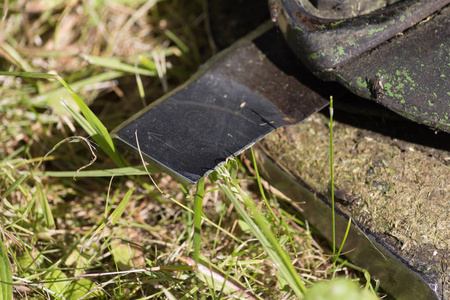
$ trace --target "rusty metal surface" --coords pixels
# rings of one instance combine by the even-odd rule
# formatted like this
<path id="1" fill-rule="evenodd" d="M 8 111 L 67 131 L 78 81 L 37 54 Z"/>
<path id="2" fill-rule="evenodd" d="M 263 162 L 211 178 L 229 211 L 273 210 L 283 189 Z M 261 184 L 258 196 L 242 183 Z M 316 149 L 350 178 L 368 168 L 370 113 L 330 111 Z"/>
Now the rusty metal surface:
<path id="1" fill-rule="evenodd" d="M 328 96 L 343 88 L 336 84 L 325 84 L 310 74 L 292 54 L 272 24 L 267 24 L 211 59 L 190 81 L 154 104 L 148 107 L 113 131 L 113 135 L 120 144 L 137 152 L 138 148 L 135 135 L 137 134 L 140 148 L 146 160 L 161 170 L 167 172 L 183 183 L 193 183 L 230 158 L 234 157 L 277 128 L 300 121 L 328 104 Z"/>

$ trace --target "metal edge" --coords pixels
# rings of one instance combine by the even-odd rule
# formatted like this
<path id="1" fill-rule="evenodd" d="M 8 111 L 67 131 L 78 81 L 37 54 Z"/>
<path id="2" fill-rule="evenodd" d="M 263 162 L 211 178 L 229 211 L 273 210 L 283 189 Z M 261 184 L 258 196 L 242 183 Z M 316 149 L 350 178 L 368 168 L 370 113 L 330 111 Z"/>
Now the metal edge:
<path id="1" fill-rule="evenodd" d="M 272 22 L 266 22 L 251 32 L 247 35 L 237 41 L 231 46 L 223 50 L 216 54 L 199 67 L 198 71 L 193 74 L 188 80 L 163 96 L 142 109 L 122 123 L 113 130 L 111 132 L 111 137 L 117 138 L 117 132 L 119 131 L 132 122 L 148 111 L 152 109 L 157 105 L 162 102 L 181 91 L 187 86 L 191 84 L 201 77 L 203 74 L 209 70 L 211 66 L 226 58 L 228 55 L 244 45 L 252 42 L 254 39 L 263 34 L 275 26 Z"/>
<path id="2" fill-rule="evenodd" d="M 373 279 L 379 279 L 383 289 L 398 300 L 407 300 L 411 299 L 422 300 L 439 299 L 434 288 L 437 284 L 428 283 L 415 271 L 408 267 L 406 262 L 382 245 L 379 237 L 367 232 L 353 222 L 346 242 L 343 248 L 343 252 L 352 262 L 368 271 Z M 294 202 L 301 202 L 301 212 L 296 209 L 307 218 L 311 225 L 315 227 L 328 241 L 332 241 L 331 207 L 324 196 L 320 195 L 300 179 L 278 164 L 259 143 L 255 145 L 255 154 L 261 166 L 261 174 L 269 183 L 287 196 Z M 345 233 L 349 217 L 336 208 L 336 235 L 337 247 L 339 247 Z"/>

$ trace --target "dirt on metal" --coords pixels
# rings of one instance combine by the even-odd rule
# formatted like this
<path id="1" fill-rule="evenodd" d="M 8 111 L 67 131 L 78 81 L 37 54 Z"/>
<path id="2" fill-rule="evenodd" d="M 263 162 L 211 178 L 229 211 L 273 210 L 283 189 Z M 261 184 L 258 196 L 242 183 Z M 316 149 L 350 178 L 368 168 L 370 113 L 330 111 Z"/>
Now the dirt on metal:
<path id="1" fill-rule="evenodd" d="M 424 273 L 438 274 L 441 285 L 449 287 L 450 277 L 448 273 L 450 247 L 450 152 L 408 142 L 335 121 L 333 149 L 335 171 L 334 175 L 335 189 L 339 190 L 336 196 L 345 195 L 337 204 L 339 208 L 367 230 L 381 237 L 389 249 L 400 256 L 414 269 Z M 279 129 L 264 139 L 262 143 L 278 163 L 303 180 L 318 192 L 330 198 L 330 141 L 329 120 L 323 114 L 316 114 L 299 124 Z M 450 297 L 448 289 L 442 293 Z"/>

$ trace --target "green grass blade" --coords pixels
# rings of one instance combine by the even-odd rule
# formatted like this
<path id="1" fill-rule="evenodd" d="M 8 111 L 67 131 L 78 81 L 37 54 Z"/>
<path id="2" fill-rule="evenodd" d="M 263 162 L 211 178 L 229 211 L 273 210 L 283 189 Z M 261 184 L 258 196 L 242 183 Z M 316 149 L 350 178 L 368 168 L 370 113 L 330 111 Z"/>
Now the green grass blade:
<path id="1" fill-rule="evenodd" d="M 195 263 L 198 263 L 199 259 L 201 239 L 201 226 L 202 214 L 202 210 L 204 191 L 204 182 L 205 180 L 204 177 L 199 180 L 197 184 L 197 188 L 194 199 L 194 230 L 193 241 L 194 251 L 193 255 Z"/>
<path id="2" fill-rule="evenodd" d="M 12 280 L 12 274 L 11 267 L 6 250 L 5 249 L 2 241 L 0 238 L 0 282 L 1 280 L 0 289 L 0 295 L 1 299 L 0 300 L 11 300 L 12 298 L 13 289 Z"/>
<path id="3" fill-rule="evenodd" d="M 331 185 L 332 219 L 332 248 L 334 260 L 336 260 L 336 239 L 335 216 L 335 210 L 334 187 L 334 174 L 333 151 L 333 112 L 334 114 L 333 105 L 333 98 L 334 97 L 330 96 L 330 108 L 329 106 L 330 114 L 330 120 L 329 124 L 330 132 L 330 169 Z"/>
<path id="4" fill-rule="evenodd" d="M 168 29 L 167 28 L 164 32 L 180 49 L 182 52 L 187 53 L 188 53 L 190 49 L 189 48 L 186 44 L 179 39 L 173 32 Z"/>
<path id="5" fill-rule="evenodd" d="M 0 166 L 1 166 L 5 163 L 9 162 L 15 158 L 13 157 L 15 157 L 26 149 L 26 148 L 25 144 L 17 149 L 12 153 L 7 156 L 0 161 Z"/>
<path id="6" fill-rule="evenodd" d="M 13 191 L 23 183 L 28 177 L 28 175 L 24 174 L 23 174 L 15 181 L 14 181 L 12 185 L 10 185 L 3 195 L 3 198 L 5 198 Z"/>
<path id="7" fill-rule="evenodd" d="M 46 288 L 52 291 L 57 298 L 58 299 L 66 299 L 63 295 L 64 291 L 67 287 L 69 284 L 69 280 L 67 280 L 67 276 L 60 270 L 56 269 L 52 271 L 48 271 L 44 278 L 45 278 L 45 284 Z"/>
<path id="8" fill-rule="evenodd" d="M 50 74 L 46 73 L 30 72 L 14 72 L 0 71 L 0 75 L 7 76 L 13 76 L 27 78 L 46 79 L 51 79 L 58 80 L 58 75 Z"/>
<path id="9" fill-rule="evenodd" d="M 109 134 L 106 128 L 84 102 L 66 82 L 60 76 L 56 75 L 32 72 L 0 72 L 0 75 L 10 76 L 14 76 L 30 78 L 53 79 L 59 80 L 62 85 L 67 89 L 79 107 L 87 122 L 83 121 L 79 113 L 67 106 L 69 113 L 76 119 L 86 132 L 88 132 L 92 137 L 116 164 L 121 167 L 125 167 L 126 163 L 121 155 L 117 151 Z"/>
<path id="10" fill-rule="evenodd" d="M 256 179 L 259 189 L 261 195 L 273 219 L 277 222 L 282 224 L 285 229 L 290 241 L 292 246 L 295 252 L 295 245 L 294 245 L 290 231 L 282 215 L 278 218 L 273 211 L 269 202 L 265 194 L 264 189 L 262 185 L 261 178 L 259 173 L 255 154 L 254 153 L 253 148 L 250 148 L 252 156 L 253 166 L 255 171 Z"/>
<path id="11" fill-rule="evenodd" d="M 136 73 L 135 75 L 136 79 L 137 86 L 139 94 L 143 107 L 147 106 L 146 105 L 145 96 L 145 91 L 142 80 L 140 75 Z"/>
<path id="12" fill-rule="evenodd" d="M 348 222 L 348 223 L 344 237 L 340 247 L 338 251 L 334 260 L 334 264 L 336 264 L 336 261 L 342 251 L 344 245 L 348 236 L 348 234 L 349 232 L 352 219 L 350 218 Z"/>
<path id="13" fill-rule="evenodd" d="M 129 167 L 117 168 L 101 170 L 90 170 L 75 172 L 77 171 L 53 171 L 37 172 L 33 172 L 33 176 L 44 177 L 74 177 L 76 174 L 76 177 L 100 177 L 123 176 L 147 175 L 147 172 L 143 166 L 137 167 Z M 154 167 L 150 166 L 147 166 L 147 169 L 150 174 L 160 173 L 160 171 Z M 24 172 L 24 174 L 29 174 L 29 172 Z"/>
<path id="14" fill-rule="evenodd" d="M 146 57 L 142 55 L 141 54 L 138 58 L 141 64 L 146 67 L 146 68 L 155 72 L 156 72 L 157 68 L 155 63 Z"/>
<path id="15" fill-rule="evenodd" d="M 371 284 L 371 278 L 370 274 L 367 270 L 357 266 L 351 263 L 346 260 L 345 261 L 341 258 L 339 258 L 338 257 L 337 262 L 345 262 L 345 265 L 349 267 L 362 273 L 363 273 L 364 277 L 365 277 L 366 283 L 365 289 L 371 290 L 375 296 L 379 286 L 379 281 L 376 282 L 376 288 L 374 289 Z"/>
<path id="16" fill-rule="evenodd" d="M 221 167 L 221 173 L 225 175 L 226 184 L 220 184 L 220 187 L 233 204 L 240 215 L 249 226 L 252 232 L 267 252 L 270 257 L 282 276 L 288 283 L 297 296 L 302 297 L 306 290 L 306 288 L 294 268 L 288 255 L 280 245 L 276 237 L 270 228 L 265 218 L 261 215 L 250 197 L 245 194 L 236 183 L 230 181 L 231 177 L 226 175 L 227 170 L 223 167 Z M 245 207 L 241 203 L 236 196 L 236 195 L 242 199 Z"/>
<path id="17" fill-rule="evenodd" d="M 19 67 L 25 71 L 30 72 L 33 70 L 26 60 L 22 58 L 18 51 L 13 47 L 8 44 L 5 40 L 2 40 L 2 42 L 0 46 L 0 49 L 10 57 Z"/>
<path id="18" fill-rule="evenodd" d="M 125 74 L 123 72 L 115 71 L 110 71 L 108 72 L 104 72 L 100 74 L 91 76 L 87 78 L 79 80 L 75 82 L 70 83 L 71 88 L 75 91 L 79 91 L 88 86 L 91 86 L 100 83 L 112 80 L 123 76 Z M 34 105 L 38 105 L 44 103 L 54 108 L 59 101 L 60 101 L 61 97 L 65 98 L 69 95 L 67 90 L 64 86 L 52 89 L 50 91 L 42 93 L 30 99 L 30 103 Z M 33 76 L 34 78 L 51 79 L 58 79 L 56 75 L 51 75 L 56 77 L 57 78 L 52 78 L 40 77 Z M 50 75 L 52 74 L 48 74 L 35 73 L 33 74 Z"/>
<path id="19" fill-rule="evenodd" d="M 122 167 L 127 166 L 122 156 L 118 153 L 108 132 L 106 128 L 84 102 L 72 89 L 61 77 L 57 77 L 60 81 L 69 91 L 72 96 L 76 102 L 81 111 L 88 122 L 91 128 L 82 128 L 87 131 L 92 128 L 96 132 L 92 137 L 116 164 Z M 68 111 L 72 113 L 76 113 L 73 109 Z"/>
<path id="20" fill-rule="evenodd" d="M 113 174 L 110 179 L 108 188 L 106 197 L 105 214 L 105 219 L 107 219 L 109 213 L 111 208 L 110 207 L 111 202 L 110 199 L 111 186 L 113 182 L 114 176 Z"/>
<path id="21" fill-rule="evenodd" d="M 130 198 L 134 190 L 134 186 L 127 191 L 127 192 L 117 207 L 112 213 L 109 218 L 109 222 L 113 225 L 115 225 L 124 212 Z"/>
<path id="22" fill-rule="evenodd" d="M 49 227 L 53 227 L 56 225 L 55 224 L 52 212 L 46 196 L 40 185 L 37 185 L 37 190 L 38 188 L 40 202 L 42 209 L 46 226 Z"/>
<path id="23" fill-rule="evenodd" d="M 127 64 L 122 62 L 118 59 L 114 58 L 109 58 L 101 57 L 90 55 L 83 55 L 84 58 L 90 63 L 95 65 L 112 69 L 129 73 L 133 74 L 137 74 L 147 76 L 156 76 L 157 72 L 151 70 L 135 67 L 132 65 Z"/>
<path id="24" fill-rule="evenodd" d="M 253 165 L 255 172 L 259 189 L 259 190 L 264 201 L 271 215 L 274 220 L 279 223 L 280 222 L 279 218 L 275 215 L 270 206 L 270 204 L 266 196 L 265 195 L 264 189 L 262 185 L 261 180 L 259 173 L 255 155 L 254 154 L 253 148 L 251 148 L 252 159 L 253 161 Z"/>
<path id="25" fill-rule="evenodd" d="M 97 135 L 95 130 L 90 124 L 87 120 L 87 119 L 82 116 L 78 111 L 65 101 L 61 101 L 61 103 L 65 109 L 72 117 L 86 132 L 89 136 L 93 136 Z"/>

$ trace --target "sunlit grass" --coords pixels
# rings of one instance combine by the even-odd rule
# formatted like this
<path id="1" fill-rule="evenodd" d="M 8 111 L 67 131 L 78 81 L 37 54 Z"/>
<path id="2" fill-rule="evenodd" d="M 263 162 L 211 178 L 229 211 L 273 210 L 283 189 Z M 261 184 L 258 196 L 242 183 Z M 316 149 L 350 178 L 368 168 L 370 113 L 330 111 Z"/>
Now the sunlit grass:
<path id="1" fill-rule="evenodd" d="M 330 277 L 333 259 L 324 252 L 301 221 L 280 208 L 277 197 L 263 188 L 257 169 L 254 177 L 235 159 L 196 187 L 180 185 L 138 159 L 124 159 L 107 132 L 147 103 L 187 79 L 202 61 L 207 38 L 201 36 L 204 14 L 201 1 L 182 3 L 178 1 L 121 1 L 101 2 L 27 1 L 27 13 L 18 7 L 20 1 L 10 1 L 9 13 L 2 23 L 1 56 L 0 118 L 1 122 L 0 192 L 2 196 L 0 218 L 3 246 L 0 250 L 1 293 L 4 299 L 32 297 L 51 299 L 105 298 L 111 299 L 162 298 L 186 299 L 195 298 L 223 298 L 239 295 L 251 299 L 277 299 L 303 296 L 311 282 Z M 334 273 L 345 274 L 348 268 L 341 266 Z"/>

